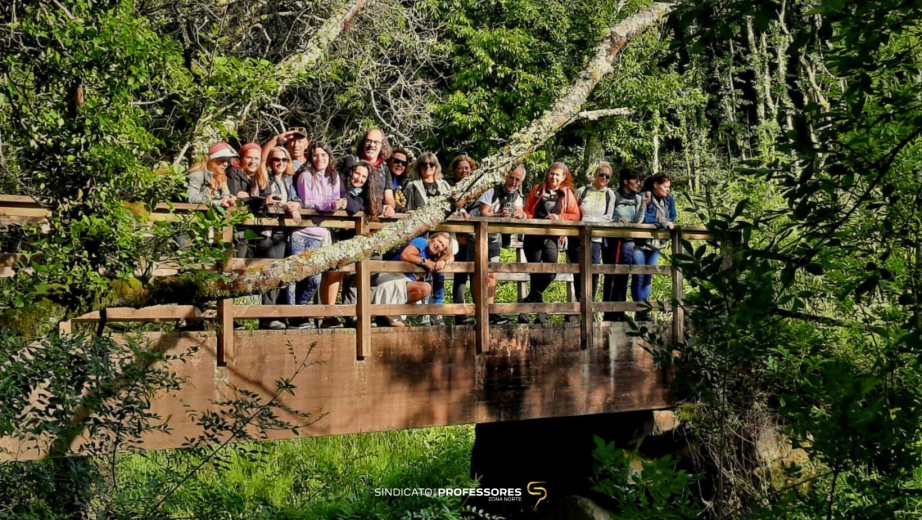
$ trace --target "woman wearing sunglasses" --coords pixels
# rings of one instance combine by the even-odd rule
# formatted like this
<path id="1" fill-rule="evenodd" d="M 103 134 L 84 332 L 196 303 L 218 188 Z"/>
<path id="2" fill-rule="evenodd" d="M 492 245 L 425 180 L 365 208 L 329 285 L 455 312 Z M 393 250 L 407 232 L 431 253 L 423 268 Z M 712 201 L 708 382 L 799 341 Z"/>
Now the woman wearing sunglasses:
<path id="1" fill-rule="evenodd" d="M 582 221 L 604 223 L 611 222 L 615 204 L 615 194 L 608 186 L 611 180 L 613 171 L 608 162 L 601 162 L 597 168 L 594 175 L 592 184 L 577 190 L 577 199 L 582 215 Z M 586 246 L 577 237 L 570 237 L 568 241 L 568 248 L 567 253 L 570 263 L 578 263 L 582 253 L 582 248 Z M 598 237 L 591 240 L 591 257 L 593 265 L 601 263 L 602 238 Z M 574 277 L 574 288 L 577 301 L 582 301 L 582 275 L 578 272 Z M 599 274 L 592 274 L 592 293 L 586 297 L 594 300 L 598 288 Z"/>
<path id="2" fill-rule="evenodd" d="M 639 193 L 639 171 L 631 168 L 622 168 L 619 172 L 619 188 L 615 191 L 614 212 L 611 220 L 616 223 L 625 224 L 636 223 L 642 208 L 642 198 Z M 635 242 L 631 237 L 617 238 L 611 237 L 604 239 L 603 252 L 604 263 L 610 264 L 634 265 Z M 622 302 L 627 301 L 629 274 L 618 274 L 612 275 L 606 274 L 603 286 L 603 302 Z M 624 321 L 625 317 L 624 312 L 606 312 L 603 317 L 603 321 Z"/>
<path id="3" fill-rule="evenodd" d="M 425 206 L 431 198 L 448 195 L 451 191 L 451 187 L 446 180 L 442 178 L 442 172 L 440 164 L 434 153 L 424 152 L 411 167 L 410 176 L 411 180 L 407 186 L 405 191 L 407 198 L 407 209 L 411 211 L 419 209 Z M 432 303 L 439 304 L 444 303 L 444 293 L 445 279 L 443 274 L 439 272 L 433 272 L 431 277 L 432 281 Z M 423 316 L 422 325 L 444 325 L 444 320 L 439 314 L 430 316 Z M 456 251 L 449 251 L 452 255 Z"/>
<path id="4" fill-rule="evenodd" d="M 407 199 L 405 191 L 406 186 L 409 182 L 409 154 L 402 148 L 397 147 L 392 149 L 387 164 L 391 173 L 391 185 L 393 192 L 393 196 L 396 204 L 395 213 L 405 213 L 407 210 Z"/>
<path id="5" fill-rule="evenodd" d="M 267 164 L 269 183 L 267 191 L 266 203 L 270 212 L 278 212 L 292 219 L 296 224 L 301 222 L 301 216 L 299 211 L 301 207 L 301 200 L 295 189 L 293 181 L 294 168 L 289 153 L 285 148 L 276 146 L 270 150 L 267 159 Z M 284 258 L 288 243 L 290 234 L 285 228 L 275 227 L 268 232 L 268 236 L 256 243 L 257 255 L 264 258 Z M 277 288 L 263 294 L 262 301 L 264 305 L 283 305 L 288 304 L 288 291 Z M 266 326 L 271 329 L 284 329 L 288 327 L 282 320 L 270 320 Z"/>

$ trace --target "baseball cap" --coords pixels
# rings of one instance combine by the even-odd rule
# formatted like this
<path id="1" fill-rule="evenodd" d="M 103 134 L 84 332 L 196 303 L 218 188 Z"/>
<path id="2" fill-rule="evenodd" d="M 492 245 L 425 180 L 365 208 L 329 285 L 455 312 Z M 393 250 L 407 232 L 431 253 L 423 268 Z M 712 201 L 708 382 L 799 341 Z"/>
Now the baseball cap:
<path id="1" fill-rule="evenodd" d="M 290 130 L 294 133 L 294 135 L 301 137 L 299 138 L 305 138 L 307 137 L 307 133 L 305 128 L 301 127 L 295 127 Z"/>
<path id="2" fill-rule="evenodd" d="M 209 150 L 209 159 L 212 160 L 224 158 L 235 158 L 239 155 L 225 142 L 219 142 L 211 147 Z"/>

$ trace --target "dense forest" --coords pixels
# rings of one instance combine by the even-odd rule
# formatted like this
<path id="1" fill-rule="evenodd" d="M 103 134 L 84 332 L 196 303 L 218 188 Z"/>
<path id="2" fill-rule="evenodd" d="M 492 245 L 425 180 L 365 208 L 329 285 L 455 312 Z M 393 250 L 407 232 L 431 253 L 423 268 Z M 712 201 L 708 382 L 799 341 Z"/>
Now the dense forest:
<path id="1" fill-rule="evenodd" d="M 174 226 L 150 221 L 150 209 L 160 202 L 184 200 L 186 173 L 213 141 L 263 142 L 293 127 L 302 127 L 340 155 L 349 153 L 364 130 L 377 127 L 414 155 L 431 150 L 445 161 L 461 152 L 483 160 L 484 175 L 460 186 L 456 197 L 496 184 L 510 164 L 523 160 L 532 177 L 556 160 L 569 164 L 581 183 L 600 161 L 673 176 L 682 224 L 703 224 L 732 247 L 689 246 L 671 259 L 684 269 L 691 338 L 681 345 L 665 345 L 661 336 L 641 329 L 663 363 L 673 363 L 687 400 L 678 411 L 690 449 L 685 461 L 653 461 L 640 479 L 620 470 L 624 453 L 600 446 L 599 487 L 620 504 L 617 518 L 898 518 L 919 515 L 922 505 L 922 0 L 686 0 L 667 5 L 638 0 L 336 0 L 276 2 L 220 0 L 5 0 L 0 9 L 0 194 L 32 196 L 52 213 L 44 226 L 10 225 L 0 233 L 0 251 L 24 253 L 30 261 L 0 281 L 0 436 L 74 435 L 74 407 L 93 404 L 100 419 L 80 418 L 99 435 L 99 454 L 158 423 L 145 411 L 152 395 L 179 384 L 174 375 L 155 368 L 165 354 L 145 350 L 141 341 L 118 345 L 105 335 L 56 333 L 58 321 L 116 304 L 179 303 L 247 294 L 247 286 L 212 272 L 193 272 L 166 285 L 139 274 L 151 259 L 195 266 L 222 258 L 227 251 L 195 232 L 235 223 L 242 215 L 214 210 Z M 0 465 L 0 518 L 173 518 L 185 514 L 169 507 L 196 470 L 219 471 L 232 463 L 208 450 L 204 434 L 189 461 L 159 460 L 170 468 L 142 489 L 127 484 L 123 474 L 142 475 L 137 462 L 113 455 Z M 765 428 L 782 433 L 792 455 L 767 468 L 753 454 L 755 439 Z M 477 516 L 452 500 L 430 511 L 420 504 L 406 518 Z M 39 383 L 55 396 L 44 412 L 25 423 L 21 415 Z M 300 279 L 333 265 L 333 259 L 287 274 L 278 283 Z M 384 234 L 339 259 L 393 246 Z M 391 511 L 339 511 L 328 517 L 402 517 Z M 454 207 L 445 200 L 425 218 L 444 218 Z M 240 517 L 289 518 L 264 509 Z M 234 429 L 233 420 L 215 421 L 211 431 Z M 201 237 L 180 249 L 177 236 Z M 264 424 L 282 428 L 266 408 Z M 415 230 L 412 221 L 399 231 L 402 238 Z"/>

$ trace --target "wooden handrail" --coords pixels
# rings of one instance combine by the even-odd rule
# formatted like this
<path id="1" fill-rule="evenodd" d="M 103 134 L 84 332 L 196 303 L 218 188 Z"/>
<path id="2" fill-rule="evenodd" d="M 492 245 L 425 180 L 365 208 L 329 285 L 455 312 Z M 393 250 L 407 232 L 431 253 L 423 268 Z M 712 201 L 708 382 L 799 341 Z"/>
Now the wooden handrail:
<path id="1" fill-rule="evenodd" d="M 672 254 L 681 253 L 681 240 L 714 240 L 714 235 L 705 228 L 688 226 L 668 230 L 652 225 L 474 217 L 466 220 L 453 215 L 434 230 L 474 234 L 475 257 L 473 262 L 456 262 L 445 267 L 444 274 L 470 273 L 476 304 L 371 305 L 371 283 L 374 273 L 424 273 L 419 266 L 399 261 L 367 260 L 339 268 L 340 272 L 355 273 L 358 296 L 356 304 L 295 306 L 234 305 L 233 300 L 219 300 L 216 311 L 202 309 L 189 305 L 156 306 L 142 309 L 107 309 L 106 321 L 155 322 L 163 321 L 217 319 L 219 324 L 217 358 L 220 367 L 233 351 L 233 324 L 235 319 L 316 317 L 356 317 L 356 359 L 361 360 L 371 354 L 371 316 L 435 314 L 453 316 L 474 315 L 478 324 L 476 339 L 477 354 L 487 351 L 490 345 L 489 314 L 543 313 L 580 314 L 582 323 L 580 330 L 582 348 L 591 348 L 594 312 L 622 312 L 652 308 L 673 311 L 672 337 L 680 341 L 684 334 L 684 315 L 681 304 L 684 295 L 682 271 L 675 265 L 594 265 L 591 261 L 591 247 L 583 247 L 583 253 L 576 263 L 537 264 L 531 263 L 490 263 L 487 254 L 489 236 L 496 233 L 578 237 L 586 246 L 594 238 L 669 239 Z M 591 293 L 591 274 L 631 274 L 672 275 L 672 302 L 596 302 L 586 298 L 581 302 L 557 303 L 487 303 L 486 298 L 486 281 L 489 272 L 501 279 L 523 280 L 533 273 L 576 274 L 583 273 L 581 291 L 585 296 Z M 299 228 L 309 226 L 319 226 L 336 229 L 353 229 L 359 234 L 367 234 L 407 215 L 398 215 L 369 223 L 361 213 L 349 215 L 345 212 L 323 213 L 301 209 L 302 221 L 297 224 L 283 216 L 252 216 L 242 226 Z M 39 222 L 51 215 L 48 210 L 29 197 L 0 195 L 0 217 L 11 217 L 13 221 Z M 208 210 L 207 205 L 179 203 L 159 203 L 150 216 L 152 221 L 178 222 L 194 212 Z M 193 269 L 235 270 L 257 268 L 275 260 L 234 258 L 220 265 L 186 266 Z M 28 258 L 22 254 L 0 254 L 0 277 L 13 275 L 15 269 Z M 155 271 L 155 275 L 175 274 L 181 266 L 162 263 Z M 101 313 L 95 312 L 72 319 L 76 323 L 99 322 Z M 216 241 L 233 241 L 233 228 L 226 228 L 215 233 Z M 70 322 L 62 324 L 61 330 L 70 331 Z"/>

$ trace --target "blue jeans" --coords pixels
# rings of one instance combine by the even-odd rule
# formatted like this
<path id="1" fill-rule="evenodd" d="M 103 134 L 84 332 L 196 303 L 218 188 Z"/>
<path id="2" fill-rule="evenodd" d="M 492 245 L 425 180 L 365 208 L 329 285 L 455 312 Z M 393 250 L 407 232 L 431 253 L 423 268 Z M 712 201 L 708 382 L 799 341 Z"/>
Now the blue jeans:
<path id="1" fill-rule="evenodd" d="M 316 274 L 294 284 L 289 284 L 287 292 L 289 305 L 302 305 L 311 304 L 319 289 L 321 278 L 321 274 Z M 315 250 L 321 248 L 321 241 L 311 237 L 295 233 L 291 235 L 290 244 L 291 255 L 299 254 L 309 250 Z"/>
<path id="2" fill-rule="evenodd" d="M 642 301 L 648 301 L 652 290 L 652 274 L 635 275 L 632 276 L 631 283 L 632 297 L 635 302 Z M 657 265 L 660 257 L 660 250 L 655 250 L 652 251 L 634 248 L 634 265 Z"/>
<path id="3" fill-rule="evenodd" d="M 436 273 L 434 272 L 429 275 L 429 281 L 432 286 L 432 291 L 430 295 L 426 297 L 424 303 L 429 304 L 431 302 L 435 304 L 441 304 L 444 302 L 445 286 L 445 277 L 443 273 Z"/>

